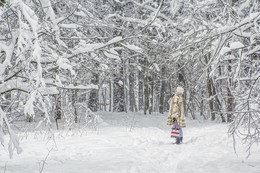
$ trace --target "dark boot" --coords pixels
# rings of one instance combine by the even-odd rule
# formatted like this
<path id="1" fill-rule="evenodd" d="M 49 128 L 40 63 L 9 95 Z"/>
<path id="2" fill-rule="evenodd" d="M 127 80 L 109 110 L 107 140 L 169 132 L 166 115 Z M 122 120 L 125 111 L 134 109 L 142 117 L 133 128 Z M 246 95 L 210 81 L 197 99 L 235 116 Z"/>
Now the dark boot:
<path id="1" fill-rule="evenodd" d="M 183 137 L 180 137 L 180 143 L 184 142 L 183 141 Z"/>
<path id="2" fill-rule="evenodd" d="M 180 138 L 176 138 L 176 144 L 180 144 Z"/>

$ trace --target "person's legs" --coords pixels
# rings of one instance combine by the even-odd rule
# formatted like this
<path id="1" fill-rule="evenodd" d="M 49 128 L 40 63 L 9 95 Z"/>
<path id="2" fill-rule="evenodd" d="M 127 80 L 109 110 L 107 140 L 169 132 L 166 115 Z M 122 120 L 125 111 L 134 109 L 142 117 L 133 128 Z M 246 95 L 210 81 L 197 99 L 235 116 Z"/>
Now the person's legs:
<path id="1" fill-rule="evenodd" d="M 182 128 L 179 129 L 180 135 L 180 137 L 176 138 L 176 144 L 178 144 L 182 143 L 183 139 L 183 132 Z"/>
<path id="2" fill-rule="evenodd" d="M 180 143 L 182 143 L 183 139 L 183 132 L 182 128 L 178 129 L 180 130 Z"/>
<path id="3" fill-rule="evenodd" d="M 176 144 L 180 144 L 180 137 L 177 137 L 176 140 Z"/>

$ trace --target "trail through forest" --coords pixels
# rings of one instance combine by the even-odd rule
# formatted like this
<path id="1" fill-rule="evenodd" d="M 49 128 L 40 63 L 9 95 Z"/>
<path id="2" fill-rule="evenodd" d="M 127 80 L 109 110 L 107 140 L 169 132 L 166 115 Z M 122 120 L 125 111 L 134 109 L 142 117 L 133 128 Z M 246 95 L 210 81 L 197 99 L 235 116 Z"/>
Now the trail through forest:
<path id="1" fill-rule="evenodd" d="M 8 159 L 8 152 L 1 147 L 0 150 L 0 173 L 37 173 L 41 171 L 45 173 L 148 173 L 206 173 L 204 172 L 218 173 L 222 172 L 229 173 L 260 173 L 260 151 L 256 148 L 252 148 L 252 152 L 250 157 L 246 160 L 246 153 L 239 143 L 237 149 L 238 156 L 234 153 L 232 140 L 228 138 L 227 131 L 228 126 L 225 124 L 210 123 L 188 120 L 187 126 L 184 130 L 184 143 L 180 145 L 172 144 L 174 140 L 170 138 L 170 127 L 165 125 L 166 119 L 166 115 L 157 114 L 151 115 L 116 113 L 111 113 L 99 112 L 103 120 L 96 131 L 88 130 L 75 130 L 59 132 L 55 131 L 55 139 L 48 139 L 45 133 L 20 133 L 21 142 L 24 152 L 19 155 L 14 155 L 14 159 Z"/>

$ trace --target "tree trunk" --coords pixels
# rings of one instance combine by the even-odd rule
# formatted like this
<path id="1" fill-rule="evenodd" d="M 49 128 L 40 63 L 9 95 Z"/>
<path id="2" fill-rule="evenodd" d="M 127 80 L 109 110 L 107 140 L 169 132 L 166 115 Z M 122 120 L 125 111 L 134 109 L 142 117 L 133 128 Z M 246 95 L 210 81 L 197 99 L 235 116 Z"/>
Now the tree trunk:
<path id="1" fill-rule="evenodd" d="M 135 94 L 134 87 L 135 81 L 134 77 L 135 77 L 134 73 L 130 73 L 129 78 L 129 84 L 130 82 L 129 87 L 129 94 L 130 108 L 129 110 L 133 112 L 136 112 L 137 110 L 135 98 Z"/>
<path id="2" fill-rule="evenodd" d="M 103 105 L 103 110 L 106 111 L 107 111 L 106 105 L 107 105 L 106 101 L 107 95 L 107 88 L 106 87 L 102 89 L 102 93 Z"/>
<path id="3" fill-rule="evenodd" d="M 129 90 L 130 86 L 129 81 L 129 59 L 127 59 L 125 64 L 124 77 L 125 82 L 123 83 L 125 84 L 124 87 L 125 93 L 124 91 L 125 95 L 125 111 L 128 112 L 129 112 L 130 98 L 130 94 Z"/>
<path id="4" fill-rule="evenodd" d="M 212 81 L 213 83 L 212 77 L 211 79 L 208 75 L 207 84 L 208 91 L 209 97 L 209 103 L 211 118 L 211 120 L 215 120 L 216 116 L 214 110 L 214 103 L 213 98 L 212 85 L 213 87 Z"/>
<path id="5" fill-rule="evenodd" d="M 114 81 L 114 95 L 113 99 L 114 105 L 114 111 L 120 112 L 124 112 L 125 110 L 125 95 L 124 84 L 125 86 L 124 82 L 124 78 L 122 76 L 124 75 L 123 71 L 123 67 L 121 67 L 120 70 L 120 76 L 116 77 Z"/>
<path id="6" fill-rule="evenodd" d="M 133 87 L 135 99 L 134 98 L 135 103 L 136 111 L 139 111 L 139 101 L 140 103 L 139 98 L 139 70 L 134 73 L 135 84 L 134 82 Z"/>
<path id="7" fill-rule="evenodd" d="M 227 122 L 231 122 L 233 118 L 233 110 L 234 104 L 233 106 L 234 98 L 232 94 L 231 89 L 232 80 L 230 76 L 231 76 L 230 73 L 232 72 L 231 65 L 231 60 L 229 60 L 228 71 L 229 75 L 227 87 L 227 112 L 228 110 L 227 118 Z"/>
<path id="8" fill-rule="evenodd" d="M 99 90 L 95 89 L 92 89 L 89 96 L 88 103 L 88 108 L 92 109 L 90 110 L 94 112 L 98 111 L 99 105 Z M 98 85 L 99 79 L 98 74 L 93 74 L 93 76 L 91 80 L 91 83 L 95 85 Z"/>
<path id="9" fill-rule="evenodd" d="M 162 67 L 161 72 L 161 79 L 160 83 L 161 83 L 160 91 L 159 106 L 159 111 L 162 115 L 163 114 L 165 110 L 164 111 L 165 103 L 165 95 L 166 83 L 164 79 L 165 74 L 166 70 L 166 68 L 164 67 Z"/>
<path id="10" fill-rule="evenodd" d="M 148 74 L 147 69 L 144 69 L 144 112 L 145 116 L 147 113 L 148 108 L 149 110 L 149 89 L 148 78 Z M 148 67 L 147 57 L 145 57 L 144 66 L 147 67 Z"/>
<path id="11" fill-rule="evenodd" d="M 204 103 L 203 98 L 200 103 L 200 115 L 203 116 L 204 120 L 206 120 L 207 119 L 204 113 Z"/>
<path id="12" fill-rule="evenodd" d="M 184 88 L 183 99 L 184 97 L 184 111 L 185 109 L 184 114 L 186 116 L 188 115 L 186 115 L 187 113 L 187 107 L 186 103 L 187 95 L 187 88 L 185 78 L 185 74 L 183 69 L 181 69 L 179 73 L 178 74 L 178 82 L 179 86 L 183 86 Z M 180 69 L 181 67 L 180 63 L 179 65 L 178 63 L 178 69 Z"/>
<path id="13" fill-rule="evenodd" d="M 215 84 L 213 90 L 216 100 L 216 107 L 219 112 L 220 112 L 220 116 L 222 120 L 223 123 L 226 122 L 225 116 L 224 115 L 222 111 L 222 105 L 218 95 L 217 94 L 216 90 L 216 86 Z M 218 67 L 219 75 L 220 76 L 222 76 L 222 71 L 220 66 Z M 220 80 L 220 86 L 224 85 L 222 84 L 222 80 Z"/>
<path id="14" fill-rule="evenodd" d="M 194 102 L 195 98 L 194 97 L 195 94 L 192 88 L 190 91 L 190 102 L 191 108 L 190 109 L 191 115 L 193 119 L 196 119 L 195 112 L 195 107 Z"/>
<path id="15" fill-rule="evenodd" d="M 61 104 L 62 106 L 61 102 L 62 104 L 61 99 L 61 94 L 60 93 L 54 96 L 55 100 L 55 113 L 54 117 L 56 124 L 57 130 L 58 128 L 58 119 L 61 119 L 62 115 L 62 111 Z"/>
<path id="16" fill-rule="evenodd" d="M 144 69 L 143 71 L 139 71 L 138 74 L 138 80 L 139 78 L 138 84 L 139 82 L 138 87 L 138 95 L 139 97 L 138 102 L 139 100 L 138 104 L 139 110 L 145 109 L 144 108 Z M 140 59 L 139 62 L 140 64 L 144 64 L 143 63 Z"/>
<path id="17" fill-rule="evenodd" d="M 211 120 L 215 120 L 216 119 L 216 115 L 214 111 L 214 103 L 213 99 L 214 95 L 213 93 L 213 89 L 212 87 L 214 86 L 213 81 L 214 80 L 210 77 L 209 76 L 210 70 L 211 72 L 210 66 L 207 70 L 207 88 L 209 99 L 209 106 L 210 110 Z M 208 55 L 203 56 L 205 57 L 205 61 L 207 65 L 210 59 L 211 55 L 209 52 Z"/>
<path id="18" fill-rule="evenodd" d="M 75 123 L 78 123 L 79 121 L 79 117 L 78 116 L 76 104 L 77 102 L 77 90 L 75 89 L 76 90 L 72 90 L 72 108 L 74 112 L 74 119 Z"/>
<path id="19" fill-rule="evenodd" d="M 148 80 L 146 76 L 145 75 L 144 86 L 144 113 L 146 116 L 147 113 L 148 108 L 149 110 L 149 90 L 148 86 L 149 88 L 148 84 Z"/>
<path id="20" fill-rule="evenodd" d="M 149 90 L 149 113 L 150 115 L 153 111 L 153 105 L 154 107 L 153 101 L 153 97 L 154 83 L 152 77 L 147 78 L 149 79 L 149 87 L 148 85 L 149 89 L 148 92 Z"/>
<path id="21" fill-rule="evenodd" d="M 113 90 L 114 92 L 113 84 L 114 86 L 113 81 L 114 80 L 112 76 L 111 78 L 113 79 L 110 79 L 109 84 L 109 111 L 112 112 L 113 110 L 114 105 L 113 104 L 113 99 L 114 94 Z"/>

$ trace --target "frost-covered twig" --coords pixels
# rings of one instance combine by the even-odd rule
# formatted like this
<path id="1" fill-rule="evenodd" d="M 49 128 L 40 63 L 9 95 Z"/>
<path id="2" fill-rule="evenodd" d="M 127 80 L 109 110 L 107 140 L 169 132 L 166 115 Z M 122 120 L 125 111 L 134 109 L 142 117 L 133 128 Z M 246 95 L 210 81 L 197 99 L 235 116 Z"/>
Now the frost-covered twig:
<path id="1" fill-rule="evenodd" d="M 254 144 L 258 144 L 260 141 L 260 135 L 259 112 L 256 106 L 256 110 L 254 107 L 254 100 L 249 98 L 258 96 L 257 95 L 257 90 L 259 83 L 257 83 L 260 78 L 260 76 L 258 76 L 255 81 L 251 84 L 249 91 L 246 95 L 244 99 L 242 99 L 240 104 L 237 107 L 238 110 L 235 112 L 236 114 L 233 121 L 230 125 L 229 132 L 232 135 L 233 139 L 233 146 L 236 153 L 236 144 L 235 140 L 237 137 L 241 137 L 243 141 L 247 148 L 247 157 L 249 157 L 251 153 L 251 149 Z"/>
<path id="2" fill-rule="evenodd" d="M 97 129 L 97 127 L 99 116 L 97 115 L 88 108 L 87 108 L 85 117 L 86 123 L 85 127 L 86 127 L 90 126 L 95 132 Z"/>
<path id="3" fill-rule="evenodd" d="M 50 154 L 50 152 L 53 150 L 53 146 L 48 152 L 45 158 L 42 162 L 42 166 L 40 162 L 40 168 L 39 172 L 42 173 L 47 160 Z"/>
<path id="4" fill-rule="evenodd" d="M 164 0 L 161 0 L 160 4 L 158 8 L 155 13 L 155 15 L 154 15 L 152 20 L 145 26 L 143 27 L 139 33 L 143 32 L 143 31 L 153 23 L 157 17 L 158 16 L 163 4 Z"/>
<path id="5" fill-rule="evenodd" d="M 21 149 L 18 136 L 14 133 L 8 120 L 6 116 L 6 112 L 3 111 L 1 107 L 0 108 L 0 141 L 3 146 L 4 141 L 3 132 L 4 127 L 4 123 L 6 124 L 7 130 L 9 134 L 10 137 L 8 145 L 9 157 L 12 158 L 13 154 L 13 150 L 17 149 L 16 150 L 19 155 L 22 151 L 22 147 Z M 8 109 L 9 109 L 11 105 L 7 108 Z"/>
<path id="6" fill-rule="evenodd" d="M 7 162 L 5 162 L 4 171 L 3 173 L 5 173 L 7 169 Z"/>

